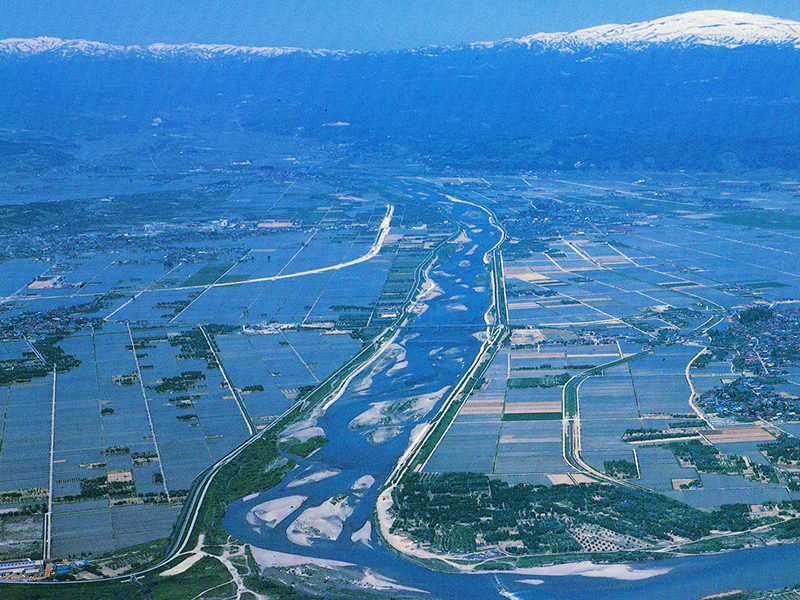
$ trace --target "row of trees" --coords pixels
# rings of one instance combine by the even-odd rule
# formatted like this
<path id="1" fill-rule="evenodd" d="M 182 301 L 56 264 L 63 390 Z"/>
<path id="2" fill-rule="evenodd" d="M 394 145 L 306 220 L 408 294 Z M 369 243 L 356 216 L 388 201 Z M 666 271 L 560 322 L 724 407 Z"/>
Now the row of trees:
<path id="1" fill-rule="evenodd" d="M 412 473 L 394 490 L 395 514 L 394 530 L 406 532 L 419 541 L 444 549 L 448 545 L 452 550 L 454 535 L 463 540 L 465 530 L 491 545 L 504 541 L 521 540 L 527 551 L 558 552 L 579 550 L 580 546 L 569 532 L 580 524 L 595 524 L 619 533 L 649 541 L 667 540 L 674 536 L 690 539 L 699 539 L 714 530 L 740 531 L 752 525 L 749 508 L 745 505 L 727 505 L 711 512 L 701 511 L 659 494 L 603 484 L 539 486 L 525 484 L 513 485 L 478 474 L 458 473 L 436 475 Z M 461 542 L 460 546 L 465 548 L 472 545 Z"/>

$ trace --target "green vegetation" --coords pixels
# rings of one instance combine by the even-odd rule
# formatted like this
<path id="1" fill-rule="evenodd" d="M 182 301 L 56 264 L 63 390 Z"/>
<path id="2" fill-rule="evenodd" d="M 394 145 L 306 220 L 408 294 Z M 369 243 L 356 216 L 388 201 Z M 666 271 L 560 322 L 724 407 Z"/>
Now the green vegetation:
<path id="1" fill-rule="evenodd" d="M 444 552 L 461 553 L 469 553 L 476 551 L 476 533 L 473 527 L 457 524 L 444 533 L 438 545 Z"/>
<path id="2" fill-rule="evenodd" d="M 192 207 L 192 212 L 219 205 L 219 201 L 228 197 L 235 185 L 227 180 L 209 185 L 199 185 L 191 189 L 157 191 L 115 196 L 112 202 L 87 201 L 84 197 L 66 200 L 56 204 L 46 200 L 14 205 L 0 206 L 0 227 L 5 234 L 49 230 L 59 238 L 85 236 L 87 232 L 102 232 L 111 238 L 113 232 L 127 232 L 133 227 L 161 220 L 175 219 L 176 207 Z"/>
<path id="3" fill-rule="evenodd" d="M 763 306 L 756 306 L 744 310 L 739 313 L 739 319 L 743 324 L 750 325 L 761 321 L 773 319 L 774 315 L 774 311 L 771 308 Z"/>
<path id="4" fill-rule="evenodd" d="M 671 429 L 681 429 L 702 428 L 706 425 L 704 421 L 698 418 L 688 419 L 680 421 L 671 422 L 667 425 Z"/>
<path id="5" fill-rule="evenodd" d="M 215 283 L 227 271 L 232 267 L 234 263 L 213 263 L 204 266 L 198 271 L 183 282 L 179 287 L 188 287 L 209 285 Z"/>
<path id="6" fill-rule="evenodd" d="M 643 428 L 645 429 L 627 429 L 622 437 L 622 441 L 627 442 L 636 442 L 643 441 L 664 440 L 691 436 L 693 432 L 681 431 L 672 431 L 657 429 Z M 692 427 L 697 427 L 700 423 L 689 426 Z"/>
<path id="7" fill-rule="evenodd" d="M 192 299 L 191 296 L 190 298 L 178 300 L 168 301 L 163 301 L 157 302 L 153 307 L 160 310 L 166 310 L 171 311 L 170 316 L 175 316 L 176 315 L 188 306 Z"/>
<path id="8" fill-rule="evenodd" d="M 216 558 L 204 557 L 180 576 L 162 577 L 156 574 L 148 574 L 134 583 L 112 582 L 100 582 L 54 586 L 28 585 L 2 585 L 2 600 L 184 600 L 195 597 L 212 588 L 216 588 L 217 597 L 235 596 L 235 587 L 227 570 Z M 224 585 L 230 581 L 230 586 Z"/>
<path id="9" fill-rule="evenodd" d="M 191 390 L 197 382 L 205 379 L 205 374 L 199 371 L 186 371 L 177 376 L 166 377 L 154 386 L 155 391 L 159 393 L 178 392 L 185 392 Z"/>
<path id="10" fill-rule="evenodd" d="M 779 483 L 778 473 L 770 466 L 755 463 L 751 465 L 752 473 L 749 477 L 754 480 L 769 483 Z M 798 491 L 797 489 L 792 491 Z M 790 489 L 792 489 L 790 485 Z"/>
<path id="11" fill-rule="evenodd" d="M 79 366 L 81 361 L 73 356 L 66 354 L 62 348 L 57 345 L 65 336 L 59 335 L 50 335 L 36 342 L 37 348 L 44 360 L 40 360 L 35 354 L 31 353 L 22 359 L 13 359 L 0 361 L 0 385 L 28 382 L 35 378 L 51 376 L 54 368 L 60 373 L 66 372 Z"/>
<path id="12" fill-rule="evenodd" d="M 502 420 L 507 422 L 522 421 L 560 420 L 562 417 L 562 413 L 558 412 L 551 413 L 503 413 Z"/>
<path id="13" fill-rule="evenodd" d="M 746 287 L 753 290 L 757 290 L 778 289 L 790 287 L 788 285 L 777 281 L 771 281 L 759 280 L 755 281 L 739 282 L 739 285 Z"/>
<path id="14" fill-rule="evenodd" d="M 244 583 L 248 589 L 272 600 L 319 600 L 320 596 L 315 594 L 303 592 L 292 585 L 288 585 L 277 579 L 267 579 L 254 574 L 258 572 L 258 568 L 254 562 L 248 548 L 248 564 L 251 574 L 244 577 Z M 351 592 L 344 592 L 340 595 L 334 591 L 326 590 L 325 597 L 328 600 L 355 600 Z"/>
<path id="15" fill-rule="evenodd" d="M 537 388 L 549 388 L 563 385 L 568 381 L 570 377 L 569 373 L 564 373 L 556 376 L 552 375 L 548 375 L 544 377 L 513 378 L 508 380 L 508 389 L 514 389 Z"/>
<path id="16" fill-rule="evenodd" d="M 29 501 L 46 497 L 47 495 L 47 488 L 29 488 L 25 489 L 0 492 L 0 504 L 12 503 Z"/>
<path id="17" fill-rule="evenodd" d="M 800 440 L 783 434 L 776 442 L 759 445 L 759 450 L 763 452 L 772 463 L 789 466 L 797 465 L 800 461 Z"/>
<path id="18" fill-rule="evenodd" d="M 712 445 L 705 444 L 697 440 L 670 443 L 666 446 L 673 452 L 680 463 L 685 466 L 695 467 L 700 473 L 735 474 L 741 474 L 747 466 L 745 461 L 741 456 L 721 454 L 718 449 Z"/>
<path id="19" fill-rule="evenodd" d="M 692 368 L 697 369 L 703 369 L 711 363 L 714 358 L 714 354 L 710 352 L 705 352 L 697 357 L 692 364 Z"/>
<path id="20" fill-rule="evenodd" d="M 677 487 L 681 490 L 700 489 L 703 487 L 702 480 L 698 478 L 696 478 L 686 481 L 680 482 Z"/>
<path id="21" fill-rule="evenodd" d="M 113 384 L 125 387 L 131 386 L 135 385 L 139 383 L 139 378 L 138 373 L 134 371 L 130 373 L 121 375 L 114 375 L 111 379 Z"/>
<path id="22" fill-rule="evenodd" d="M 211 323 L 204 325 L 204 328 L 208 334 L 212 337 L 216 335 L 222 335 L 236 333 L 242 331 L 242 327 L 237 325 L 225 324 Z"/>
<path id="23" fill-rule="evenodd" d="M 708 535 L 714 530 L 741 531 L 754 525 L 746 505 L 728 505 L 713 511 L 702 511 L 655 493 L 604 484 L 538 486 L 522 484 L 513 485 L 478 474 L 457 473 L 437 475 L 413 473 L 407 474 L 394 490 L 395 521 L 392 530 L 410 535 L 415 539 L 443 551 L 456 547 L 471 548 L 472 544 L 466 539 L 472 531 L 477 548 L 494 546 L 501 542 L 515 542 L 520 552 L 550 554 L 582 551 L 582 546 L 571 532 L 581 525 L 595 525 L 650 543 L 667 542 L 674 536 L 695 540 Z"/>
<path id="24" fill-rule="evenodd" d="M 76 501 L 109 497 L 121 497 L 136 496 L 135 486 L 133 481 L 108 481 L 105 475 L 97 478 L 83 479 L 80 482 L 81 494 L 74 496 L 65 496 L 59 499 L 62 501 Z"/>
<path id="25" fill-rule="evenodd" d="M 291 454 L 304 458 L 309 456 L 314 452 L 329 442 L 328 438 L 324 436 L 316 436 L 304 441 L 300 441 L 295 438 L 291 438 L 280 443 L 280 449 Z"/>
<path id="26" fill-rule="evenodd" d="M 777 540 L 795 540 L 800 538 L 800 519 L 795 518 L 790 520 L 784 521 L 775 525 L 772 530 L 773 534 Z"/>
<path id="27" fill-rule="evenodd" d="M 796 230 L 800 229 L 800 216 L 791 213 L 755 210 L 740 210 L 742 211 L 727 212 L 723 215 L 717 216 L 713 218 L 714 221 L 757 228 L 781 230 Z"/>
<path id="28" fill-rule="evenodd" d="M 264 386 L 261 384 L 257 384 L 253 385 L 244 386 L 239 390 L 243 393 L 264 392 Z"/>
<path id="29" fill-rule="evenodd" d="M 252 493 L 266 490 L 278 484 L 294 465 L 294 461 L 283 458 L 279 452 L 275 435 L 266 435 L 247 446 L 237 458 L 220 469 L 209 488 L 198 517 L 197 531 L 206 533 L 206 545 L 221 545 L 228 537 L 221 525 L 222 518 L 229 504 L 233 501 Z"/>
<path id="30" fill-rule="evenodd" d="M 131 458 L 134 463 L 141 462 L 146 462 L 157 459 L 157 454 L 153 451 L 146 451 L 144 452 L 135 452 L 131 453 Z"/>
<path id="31" fill-rule="evenodd" d="M 212 352 L 202 332 L 199 328 L 194 328 L 169 336 L 169 342 L 172 347 L 180 347 L 179 359 L 192 359 L 205 360 L 210 368 L 216 368 L 217 365 Z"/>
<path id="32" fill-rule="evenodd" d="M 635 463 L 627 460 L 621 459 L 623 460 L 614 460 L 604 461 L 604 467 L 605 471 L 609 476 L 624 479 L 631 479 L 638 478 L 639 474 Z"/>

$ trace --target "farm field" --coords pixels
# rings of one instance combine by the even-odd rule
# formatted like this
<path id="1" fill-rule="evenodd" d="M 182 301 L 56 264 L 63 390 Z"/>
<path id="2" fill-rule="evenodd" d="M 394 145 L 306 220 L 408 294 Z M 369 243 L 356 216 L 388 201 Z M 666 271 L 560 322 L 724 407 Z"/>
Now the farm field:
<path id="1" fill-rule="evenodd" d="M 290 181 L 283 183 L 247 183 L 192 204 L 188 210 L 169 208 L 170 222 L 160 222 L 157 208 L 140 223 L 145 227 L 135 240 L 117 236 L 115 222 L 98 221 L 98 228 L 109 233 L 110 242 L 55 240 L 53 254 L 3 263 L 10 271 L 3 291 L 0 354 L 7 375 L 0 388 L 0 497 L 6 516 L 1 517 L 0 558 L 27 555 L 63 558 L 117 553 L 168 537 L 197 476 L 312 392 L 398 316 L 416 281 L 415 270 L 451 232 L 435 210 L 392 203 L 379 193 L 345 194 L 313 181 Z M 129 209 L 109 200 L 100 205 L 111 213 Z"/>
<path id="2" fill-rule="evenodd" d="M 147 11 L 131 10 L 135 2 L 83 2 L 6 0 L 0 7 L 0 189 L 0 600 L 800 600 L 800 77 L 800 2 L 759 0 L 665 15 L 667 2 L 460 2 L 450 12 L 432 2 L 315 2 L 313 12 L 282 2 L 181 3 L 152 2 Z M 629 24 L 632 5 L 648 21 Z"/>
<path id="3" fill-rule="evenodd" d="M 478 473 L 508 482 L 550 486 L 614 478 L 706 510 L 740 502 L 755 506 L 792 501 L 799 497 L 790 474 L 784 476 L 764 450 L 782 434 L 797 435 L 795 424 L 742 423 L 703 409 L 700 399 L 739 380 L 742 368 L 734 358 L 714 348 L 736 315 L 754 302 L 781 302 L 794 296 L 800 271 L 790 236 L 781 232 L 725 222 L 699 210 L 687 216 L 656 204 L 643 210 L 659 214 L 658 221 L 645 225 L 643 220 L 611 227 L 581 221 L 581 232 L 562 223 L 542 223 L 540 238 L 513 237 L 516 225 L 529 208 L 564 193 L 563 184 L 522 178 L 522 184 L 513 180 L 441 180 L 437 183 L 493 208 L 504 219 L 512 238 L 502 260 L 510 335 L 477 386 L 460 407 L 447 431 L 422 468 L 423 474 Z M 598 184 L 571 191 L 554 205 L 569 216 L 577 201 L 609 207 L 616 201 Z M 787 378 L 775 389 L 788 398 L 794 398 L 793 367 L 787 364 Z M 565 382 L 582 373 L 575 390 L 564 393 Z M 777 267 L 759 271 L 757 259 Z M 576 403 L 566 414 L 562 403 Z"/>
<path id="4" fill-rule="evenodd" d="M 222 539 L 221 517 L 238 539 L 250 539 L 258 505 L 299 511 L 269 517 L 254 542 L 292 548 L 318 544 L 323 555 L 372 535 L 365 529 L 378 496 L 373 472 L 387 476 L 420 442 L 419 460 L 399 483 L 438 494 L 452 485 L 485 485 L 500 495 L 522 493 L 562 507 L 590 492 L 624 521 L 602 524 L 572 516 L 548 539 L 492 530 L 472 544 L 462 529 L 429 542 L 428 549 L 465 550 L 508 561 L 534 547 L 541 556 L 670 550 L 656 533 L 632 535 L 646 515 L 624 513 L 627 503 L 659 503 L 698 526 L 675 544 L 702 543 L 711 534 L 702 515 L 742 514 L 736 526 L 760 527 L 772 518 L 791 519 L 800 488 L 794 455 L 800 415 L 791 408 L 800 388 L 800 369 L 781 340 L 792 339 L 798 318 L 791 301 L 800 271 L 790 259 L 765 274 L 753 261 L 795 253 L 782 232 L 718 220 L 716 212 L 692 195 L 678 208 L 649 199 L 634 211 L 621 185 L 523 177 L 442 178 L 392 176 L 342 190 L 319 181 L 245 182 L 195 198 L 194 209 L 167 220 L 160 212 L 132 224 L 138 239 L 106 220 L 110 243 L 81 237 L 84 247 L 49 241 L 47 258 L 14 258 L 25 277 L 9 286 L 0 304 L 0 356 L 5 374 L 0 386 L 0 489 L 0 554 L 96 560 L 109 573 L 128 573 L 137 561 L 154 559 L 209 469 L 265 432 L 276 453 L 263 477 L 286 477 L 276 485 L 285 497 L 241 486 L 245 497 L 215 504 L 214 540 Z M 458 380 L 489 345 L 463 395 Z M 272 429 L 296 411 L 304 416 L 279 432 Z M 352 448 L 376 466 L 364 474 Z M 401 512 L 413 539 L 414 513 Z M 316 409 L 321 398 L 334 398 L 335 406 Z M 104 201 L 101 211 L 130 210 Z M 334 393 L 331 382 L 344 378 L 345 388 Z M 330 529 L 319 520 L 336 512 Z"/>

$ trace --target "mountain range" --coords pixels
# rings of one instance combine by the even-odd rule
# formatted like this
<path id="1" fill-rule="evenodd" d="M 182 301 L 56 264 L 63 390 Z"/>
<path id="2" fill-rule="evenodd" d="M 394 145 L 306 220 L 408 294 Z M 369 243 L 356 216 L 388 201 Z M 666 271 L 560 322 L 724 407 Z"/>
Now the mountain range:
<path id="1" fill-rule="evenodd" d="M 605 25 L 568 33 L 541 33 L 521 38 L 388 52 L 357 52 L 199 44 L 127 46 L 43 37 L 0 40 L 0 125 L 72 133 L 125 121 L 127 127 L 150 127 L 155 117 L 167 128 L 207 128 L 211 132 L 235 126 L 253 131 L 321 137 L 364 148 L 404 152 L 439 161 L 456 160 L 506 168 L 560 168 L 620 166 L 682 168 L 797 167 L 800 156 L 796 142 L 800 120 L 800 23 L 767 16 L 723 11 L 699 11 L 626 25 Z"/>
<path id="2" fill-rule="evenodd" d="M 521 38 L 468 44 L 468 47 L 485 49 L 522 46 L 532 50 L 549 50 L 572 51 L 616 46 L 631 49 L 639 49 L 655 45 L 669 45 L 681 47 L 700 45 L 734 48 L 748 45 L 777 46 L 800 48 L 800 22 L 755 14 L 717 10 L 691 12 L 633 24 L 609 24 L 571 32 L 539 33 Z M 252 58 L 264 57 L 268 58 L 291 54 L 324 57 L 363 54 L 359 52 L 287 47 L 280 48 L 206 44 L 160 44 L 123 46 L 84 40 L 67 40 L 50 37 L 0 39 L 0 57 L 52 56 L 56 57 L 93 56 L 109 58 L 196 59 L 203 60 L 221 57 Z M 433 53 L 463 49 L 465 45 L 443 47 L 433 47 L 410 51 Z"/>

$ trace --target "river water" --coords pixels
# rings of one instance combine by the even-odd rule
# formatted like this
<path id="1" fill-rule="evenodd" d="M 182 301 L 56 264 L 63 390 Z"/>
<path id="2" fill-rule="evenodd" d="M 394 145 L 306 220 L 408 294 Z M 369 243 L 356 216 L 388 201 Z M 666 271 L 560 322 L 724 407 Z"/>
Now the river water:
<path id="1" fill-rule="evenodd" d="M 345 392 L 316 422 L 330 440 L 326 446 L 299 464 L 279 485 L 259 495 L 231 503 L 222 523 L 229 534 L 258 548 L 291 554 L 352 563 L 407 586 L 427 591 L 434 597 L 459 600 L 505 598 L 567 600 L 606 598 L 623 600 L 692 599 L 733 589 L 770 589 L 800 582 L 800 545 L 783 545 L 709 556 L 673 559 L 633 565 L 625 575 L 629 579 L 580 575 L 450 574 L 435 572 L 410 562 L 380 543 L 373 532 L 368 546 L 364 542 L 378 490 L 408 446 L 413 428 L 434 416 L 447 392 L 461 377 L 479 351 L 479 334 L 485 331 L 484 315 L 492 302 L 482 257 L 501 238 L 485 213 L 467 205 L 452 205 L 453 217 L 460 222 L 466 235 L 461 237 L 458 250 L 443 264 L 435 266 L 429 275 L 436 288 L 425 300 L 420 314 L 410 326 L 403 328 L 391 346 L 369 367 L 352 380 Z M 289 496 L 305 496 L 305 502 L 273 528 L 254 518 L 253 507 Z M 303 477 L 322 473 L 330 476 L 316 482 L 296 485 Z M 329 498 L 347 498 L 331 509 Z"/>

